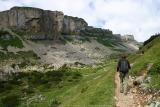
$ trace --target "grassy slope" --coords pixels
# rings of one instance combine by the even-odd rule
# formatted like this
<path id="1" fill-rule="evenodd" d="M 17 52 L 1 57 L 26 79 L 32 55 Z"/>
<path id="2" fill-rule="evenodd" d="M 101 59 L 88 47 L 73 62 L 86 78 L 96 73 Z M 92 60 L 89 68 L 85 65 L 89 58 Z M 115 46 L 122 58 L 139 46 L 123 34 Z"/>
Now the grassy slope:
<path id="1" fill-rule="evenodd" d="M 63 88 L 55 90 L 51 90 L 47 92 L 43 92 L 43 96 L 44 94 L 46 96 L 46 100 L 41 102 L 42 103 L 34 104 L 30 107 L 34 106 L 43 107 L 48 107 L 52 101 L 52 100 L 57 99 L 61 102 L 60 106 L 69 106 L 67 107 L 74 106 L 85 106 L 98 105 L 102 105 L 113 106 L 114 102 L 113 103 L 114 89 L 114 74 L 113 67 L 113 63 L 108 65 L 104 65 L 104 67 L 100 67 L 93 69 L 89 67 L 77 71 L 80 72 L 81 72 L 83 77 L 81 81 L 77 84 L 73 84 L 69 86 L 64 86 Z"/>
<path id="2" fill-rule="evenodd" d="M 12 52 L 8 52 L 7 47 L 10 46 L 17 48 L 24 48 L 24 46 L 22 38 L 20 36 L 13 32 L 9 29 L 0 29 L 0 47 L 3 49 L 0 49 L 0 65 L 3 65 L 11 63 L 22 63 L 22 64 L 26 63 L 26 66 L 28 62 L 28 66 L 31 61 L 31 63 L 38 62 L 36 61 L 40 58 L 32 51 L 20 51 L 16 53 L 16 54 Z"/>
<path id="3" fill-rule="evenodd" d="M 23 48 L 24 47 L 22 42 L 19 38 L 12 34 L 8 31 L 6 31 L 0 30 L 0 46 L 4 48 L 5 49 L 7 49 L 8 46 L 11 46 L 19 48 Z M 4 36 L 5 38 L 5 35 L 9 35 L 11 37 L 8 39 L 1 38 L 1 36 Z"/>
<path id="4" fill-rule="evenodd" d="M 87 107 L 93 105 L 102 105 L 113 106 L 114 102 L 113 100 L 114 92 L 114 73 L 115 73 L 113 69 L 115 65 L 115 64 L 112 60 L 111 62 L 107 64 L 99 65 L 95 68 L 89 67 L 85 67 L 80 69 L 76 68 L 72 68 L 72 71 L 70 72 L 80 72 L 82 76 L 81 80 L 76 82 L 74 81 L 70 81 L 69 83 L 66 81 L 60 82 L 58 86 L 63 86 L 61 87 L 56 87 L 45 89 L 41 87 L 36 87 L 36 83 L 34 87 L 38 88 L 32 92 L 34 93 L 29 94 L 29 96 L 37 95 L 38 94 L 42 94 L 45 98 L 45 100 L 38 102 L 39 103 L 34 102 L 30 104 L 29 103 L 29 107 L 50 107 L 51 103 L 53 104 L 57 104 L 57 106 L 60 102 L 60 106 L 67 106 L 69 107 L 77 105 L 78 106 L 85 106 Z M 0 93 L 0 99 L 3 95 L 3 97 L 9 94 L 10 93 L 21 93 L 21 86 L 17 86 L 19 87 L 14 87 L 12 90 Z M 22 102 L 23 104 L 27 102 Z M 19 105 L 20 107 L 23 105 Z"/>
<path id="5" fill-rule="evenodd" d="M 144 50 L 144 54 L 132 54 L 129 58 L 132 63 L 134 63 L 132 68 L 131 70 L 131 74 L 134 75 L 142 75 L 144 70 L 146 69 L 147 65 L 151 63 L 155 64 L 155 63 L 159 62 L 160 58 L 159 55 L 160 57 L 160 48 L 159 50 L 160 44 L 160 37 L 158 37 L 143 47 L 142 50 Z M 152 78 L 151 85 L 155 87 L 156 88 L 160 88 L 160 83 L 157 81 L 160 81 L 160 75 L 158 73 L 154 74 L 150 75 L 152 74 L 148 74 L 153 77 Z"/>
<path id="6" fill-rule="evenodd" d="M 102 65 L 98 65 L 96 68 L 88 67 L 82 68 L 84 69 L 72 68 L 73 72 L 77 71 L 81 73 L 82 75 L 82 77 L 80 81 L 76 82 L 70 81 L 70 83 L 69 84 L 65 82 L 61 82 L 59 85 L 63 86 L 60 88 L 55 87 L 47 89 L 44 89 L 41 87 L 36 87 L 36 84 L 35 85 L 36 89 L 35 90 L 33 86 L 30 91 L 31 91 L 31 95 L 30 93 L 29 96 L 33 96 L 37 94 L 42 94 L 45 98 L 45 100 L 44 101 L 36 102 L 29 104 L 29 107 L 50 107 L 48 106 L 54 103 L 55 104 L 60 103 L 60 106 L 73 106 L 75 105 L 82 106 L 101 105 L 113 106 L 114 104 L 113 95 L 114 97 L 114 70 L 115 64 L 112 60 L 111 62 L 106 64 L 106 63 Z M 25 83 L 19 86 L 14 85 L 9 88 L 12 88 L 8 90 L 0 93 L 0 99 L 13 93 L 16 94 L 18 94 L 21 98 L 21 93 L 22 95 L 25 94 L 21 91 L 23 91 L 22 87 L 24 87 Z M 8 56 L 8 53 L 6 54 L 1 53 L 2 58 L 6 59 L 7 56 L 9 58 Z M 16 47 L 20 46 L 19 45 L 19 42 L 17 46 L 17 44 L 12 45 Z M 22 105 L 21 104 L 27 102 L 22 101 L 20 105 L 19 106 L 21 107 Z M 108 44 L 104 44 L 107 46 L 113 46 L 109 44 Z M 106 41 L 103 41 L 99 40 L 99 42 L 103 42 L 106 43 Z M 17 56 L 16 54 L 15 58 L 19 57 L 19 55 Z M 10 45 L 11 44 L 7 44 L 6 47 Z M 9 55 L 13 57 L 15 55 Z M 29 57 L 27 56 L 23 55 L 25 56 L 23 57 Z M 34 89 L 34 90 L 32 93 L 32 89 Z M 3 44 L 5 43 L 3 42 L 2 42 Z M 23 52 L 22 55 L 24 54 Z M 20 57 L 21 59 L 21 54 Z"/>

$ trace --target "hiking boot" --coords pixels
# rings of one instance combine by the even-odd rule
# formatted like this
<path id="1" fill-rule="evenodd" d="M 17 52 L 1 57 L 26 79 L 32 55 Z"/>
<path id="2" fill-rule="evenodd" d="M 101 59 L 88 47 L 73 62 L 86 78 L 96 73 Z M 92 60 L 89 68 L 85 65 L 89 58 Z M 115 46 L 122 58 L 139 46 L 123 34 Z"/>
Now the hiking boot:
<path id="1" fill-rule="evenodd" d="M 124 92 L 124 95 L 127 95 L 127 92 Z"/>
<path id="2" fill-rule="evenodd" d="M 122 90 L 121 88 L 120 93 L 123 93 L 123 89 Z"/>

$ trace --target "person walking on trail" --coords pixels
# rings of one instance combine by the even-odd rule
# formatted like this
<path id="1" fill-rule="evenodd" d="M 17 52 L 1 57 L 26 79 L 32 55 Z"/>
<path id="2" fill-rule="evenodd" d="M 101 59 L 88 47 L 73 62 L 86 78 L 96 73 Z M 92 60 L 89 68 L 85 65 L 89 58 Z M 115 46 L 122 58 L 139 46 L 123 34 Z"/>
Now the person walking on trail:
<path id="1" fill-rule="evenodd" d="M 117 72 L 119 72 L 120 82 L 120 92 L 125 94 L 126 96 L 127 92 L 127 85 L 128 75 L 129 69 L 131 69 L 129 61 L 127 60 L 125 55 L 124 54 L 118 62 L 117 67 Z"/>

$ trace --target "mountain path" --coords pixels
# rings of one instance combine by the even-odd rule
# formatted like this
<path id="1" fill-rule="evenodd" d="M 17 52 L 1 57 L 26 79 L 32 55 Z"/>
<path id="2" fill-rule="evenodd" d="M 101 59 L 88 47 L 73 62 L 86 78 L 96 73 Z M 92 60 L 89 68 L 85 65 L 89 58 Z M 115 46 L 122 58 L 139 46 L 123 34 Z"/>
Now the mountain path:
<path id="1" fill-rule="evenodd" d="M 118 71 L 115 75 L 115 82 L 116 86 L 115 91 L 115 103 L 116 107 L 141 107 L 139 102 L 137 102 L 138 100 L 136 98 L 135 94 L 133 93 L 135 89 L 133 88 L 135 87 L 131 87 L 128 91 L 127 95 L 124 95 L 124 93 L 120 93 L 120 81 L 119 74 Z M 128 84 L 132 84 L 132 82 L 129 78 L 128 83 Z"/>

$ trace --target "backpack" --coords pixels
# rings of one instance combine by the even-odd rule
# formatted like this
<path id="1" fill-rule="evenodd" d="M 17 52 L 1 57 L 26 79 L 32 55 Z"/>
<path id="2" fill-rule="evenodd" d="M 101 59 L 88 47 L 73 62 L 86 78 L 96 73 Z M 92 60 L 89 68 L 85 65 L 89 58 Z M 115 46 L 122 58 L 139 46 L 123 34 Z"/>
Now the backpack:
<path id="1" fill-rule="evenodd" d="M 120 72 L 127 73 L 129 68 L 128 61 L 124 59 L 123 59 L 119 61 L 121 62 L 120 63 L 119 68 Z"/>

